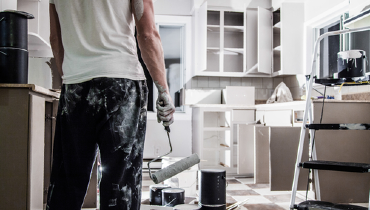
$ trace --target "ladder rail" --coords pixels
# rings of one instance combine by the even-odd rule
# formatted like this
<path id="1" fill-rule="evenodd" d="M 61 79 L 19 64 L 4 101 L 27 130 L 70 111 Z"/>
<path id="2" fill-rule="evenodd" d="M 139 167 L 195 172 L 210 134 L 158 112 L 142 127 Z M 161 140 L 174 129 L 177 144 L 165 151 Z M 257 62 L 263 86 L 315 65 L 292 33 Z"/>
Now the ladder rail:
<path id="1" fill-rule="evenodd" d="M 329 32 L 323 34 L 317 39 L 315 43 L 314 48 L 312 59 L 311 73 L 307 79 L 306 84 L 309 83 L 306 86 L 306 104 L 303 121 L 300 134 L 300 139 L 297 153 L 297 157 L 295 166 L 295 170 L 292 188 L 291 201 L 290 205 L 290 209 L 294 209 L 295 199 L 296 195 L 299 176 L 300 170 L 299 163 L 301 162 L 303 151 L 304 142 L 307 122 L 309 113 L 311 109 L 310 109 L 313 81 L 316 75 L 316 59 L 318 47 L 321 40 L 327 37 L 337 35 L 355 32 L 370 30 L 370 26 L 366 26 L 368 27 L 364 27 L 352 29 L 348 29 Z M 314 153 L 316 157 L 316 148 Z M 317 170 L 314 170 L 314 173 L 317 173 Z M 319 180 L 315 180 L 315 185 L 317 181 Z M 318 183 L 315 187 L 320 185 Z M 319 191 L 321 189 L 315 189 Z M 370 199 L 368 203 L 370 204 Z M 317 176 L 318 179 L 318 173 Z M 370 210 L 370 205 L 369 209 Z M 311 118 L 312 121 L 312 117 Z"/>

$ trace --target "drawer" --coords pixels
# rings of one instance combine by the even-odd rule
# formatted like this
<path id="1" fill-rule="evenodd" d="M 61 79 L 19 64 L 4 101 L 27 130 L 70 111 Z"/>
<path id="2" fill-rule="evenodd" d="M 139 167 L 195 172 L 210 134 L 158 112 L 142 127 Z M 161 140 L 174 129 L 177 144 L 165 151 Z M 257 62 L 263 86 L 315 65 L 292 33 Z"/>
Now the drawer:
<path id="1" fill-rule="evenodd" d="M 233 110 L 232 113 L 232 121 L 235 123 L 247 123 L 254 122 L 255 120 L 255 110 Z"/>

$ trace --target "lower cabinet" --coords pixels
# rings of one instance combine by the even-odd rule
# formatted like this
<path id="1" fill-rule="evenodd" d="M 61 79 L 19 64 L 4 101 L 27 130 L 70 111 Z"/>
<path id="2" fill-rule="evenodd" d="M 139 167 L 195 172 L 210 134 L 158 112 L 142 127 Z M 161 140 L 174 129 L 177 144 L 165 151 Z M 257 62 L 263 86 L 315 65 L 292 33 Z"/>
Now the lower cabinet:
<path id="1" fill-rule="evenodd" d="M 253 172 L 254 180 L 254 184 L 270 184 L 270 191 L 290 191 L 292 187 L 297 151 L 301 129 L 297 127 L 282 127 L 266 126 L 259 124 L 255 125 L 239 125 L 239 135 L 238 139 L 243 142 L 240 146 L 240 154 L 248 154 L 248 159 L 253 161 L 244 160 L 245 165 L 241 166 L 250 172 Z M 299 178 L 300 185 L 298 187 L 299 190 L 306 190 L 306 186 L 308 175 L 307 171 L 302 171 Z M 304 155 L 303 160 L 308 160 L 308 135 L 307 135 L 304 147 Z"/>
<path id="2" fill-rule="evenodd" d="M 238 136 L 238 124 L 243 123 L 245 124 L 250 123 L 254 123 L 254 109 L 236 109 L 228 106 L 212 107 L 200 106 L 202 107 L 194 107 L 192 112 L 193 116 L 193 144 L 192 149 L 193 153 L 197 153 L 201 159 L 200 166 L 201 169 L 223 169 L 230 174 L 245 174 L 251 172 L 244 168 L 245 166 L 245 159 L 241 156 L 240 149 L 244 143 L 239 141 Z"/>
<path id="3" fill-rule="evenodd" d="M 53 151 L 53 142 L 57 111 L 59 94 L 33 85 L 7 85 L 1 84 L 0 87 L 0 184 L 0 196 L 4 199 L 0 199 L 0 209 L 25 210 L 45 209 L 46 202 L 51 171 Z M 84 208 L 97 208 L 97 180 L 96 169 L 94 169 L 88 192 L 85 199 Z"/>

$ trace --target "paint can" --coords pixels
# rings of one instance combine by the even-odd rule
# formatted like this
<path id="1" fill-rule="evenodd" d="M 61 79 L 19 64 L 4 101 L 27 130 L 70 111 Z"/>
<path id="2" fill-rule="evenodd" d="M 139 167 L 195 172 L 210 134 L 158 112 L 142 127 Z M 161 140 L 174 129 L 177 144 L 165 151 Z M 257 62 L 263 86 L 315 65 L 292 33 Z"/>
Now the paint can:
<path id="1" fill-rule="evenodd" d="M 215 169 L 204 169 L 199 171 L 199 194 L 200 192 L 199 201 L 203 207 L 204 204 L 205 205 L 226 205 L 226 172 L 225 170 Z"/>
<path id="2" fill-rule="evenodd" d="M 337 72 L 334 73 L 333 76 L 335 79 L 340 78 L 349 78 L 364 77 L 366 73 L 367 59 L 366 55 L 366 51 L 362 50 L 350 50 L 348 51 L 342 51 L 337 53 Z"/>
<path id="3" fill-rule="evenodd" d="M 167 189 L 163 189 L 162 192 L 162 206 L 168 206 L 173 207 L 180 204 L 184 204 L 185 202 L 185 190 L 180 188 L 169 188 Z"/>
<path id="4" fill-rule="evenodd" d="M 171 188 L 170 186 L 166 185 L 158 184 L 154 184 L 156 185 L 150 185 L 150 195 L 149 202 L 150 200 L 150 205 L 162 205 L 162 190 L 165 189 Z"/>
<path id="5" fill-rule="evenodd" d="M 201 206 L 200 206 L 196 204 L 179 204 L 181 205 L 177 205 L 172 209 L 175 210 L 197 210 L 201 209 Z"/>

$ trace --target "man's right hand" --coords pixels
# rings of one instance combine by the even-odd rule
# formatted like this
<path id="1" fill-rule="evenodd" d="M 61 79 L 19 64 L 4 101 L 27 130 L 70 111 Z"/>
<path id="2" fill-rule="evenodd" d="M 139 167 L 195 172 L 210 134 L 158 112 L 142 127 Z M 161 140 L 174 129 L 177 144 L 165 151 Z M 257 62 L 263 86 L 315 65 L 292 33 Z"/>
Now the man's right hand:
<path id="1" fill-rule="evenodd" d="M 167 92 L 159 92 L 158 94 L 158 98 L 156 102 L 157 116 L 158 123 L 163 122 L 163 126 L 167 126 L 171 125 L 174 121 L 173 113 L 175 112 L 175 108 L 173 104 L 172 100 L 170 96 Z"/>

